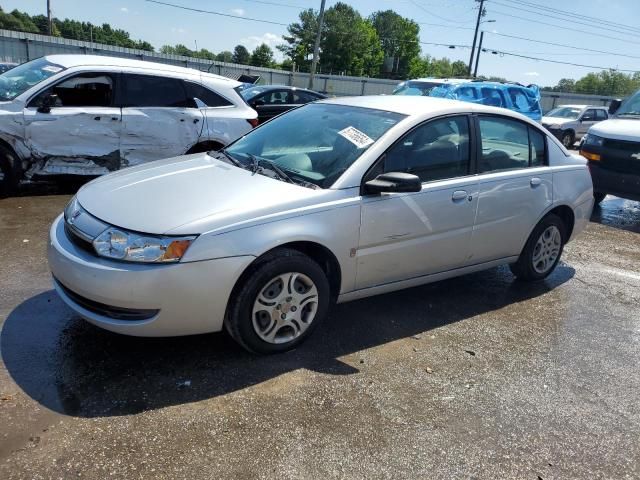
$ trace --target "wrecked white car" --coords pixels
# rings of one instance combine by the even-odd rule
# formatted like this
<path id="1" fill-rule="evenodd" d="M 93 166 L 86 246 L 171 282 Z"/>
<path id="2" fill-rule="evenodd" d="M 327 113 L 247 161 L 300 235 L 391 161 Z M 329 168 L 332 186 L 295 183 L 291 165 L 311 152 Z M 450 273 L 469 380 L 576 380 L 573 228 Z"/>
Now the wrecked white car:
<path id="1" fill-rule="evenodd" d="M 8 193 L 24 178 L 29 179 L 55 175 L 100 175 L 129 166 L 163 158 L 221 148 L 244 134 L 257 124 L 257 113 L 246 104 L 236 90 L 241 84 L 231 79 L 190 69 L 143 61 L 109 57 L 82 55 L 54 55 L 39 58 L 16 67 L 0 75 L 0 193 Z"/>

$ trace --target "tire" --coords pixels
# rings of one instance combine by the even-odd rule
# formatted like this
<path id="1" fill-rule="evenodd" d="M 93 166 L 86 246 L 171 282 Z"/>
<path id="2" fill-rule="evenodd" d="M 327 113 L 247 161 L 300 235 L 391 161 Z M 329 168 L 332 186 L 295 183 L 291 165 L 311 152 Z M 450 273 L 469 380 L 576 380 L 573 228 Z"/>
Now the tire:
<path id="1" fill-rule="evenodd" d="M 595 190 L 593 195 L 594 197 L 595 205 L 598 205 L 603 201 L 607 194 L 605 193 L 599 192 L 595 192 Z"/>
<path id="2" fill-rule="evenodd" d="M 225 323 L 228 333 L 244 348 L 251 352 L 262 354 L 280 353 L 294 348 L 304 341 L 314 331 L 327 315 L 331 303 L 330 286 L 326 274 L 316 262 L 300 252 L 290 249 L 279 249 L 249 269 L 243 276 L 232 294 Z"/>
<path id="3" fill-rule="evenodd" d="M 561 218 L 554 214 L 548 214 L 538 223 L 529 237 L 517 262 L 510 265 L 511 271 L 519 280 L 528 281 L 538 281 L 547 277 L 555 268 L 561 257 L 566 240 L 566 227 Z"/>
<path id="4" fill-rule="evenodd" d="M 20 163 L 14 152 L 0 144 L 0 198 L 12 195 L 16 193 L 19 181 L 21 176 L 20 171 Z"/>
<path id="5" fill-rule="evenodd" d="M 568 131 L 567 132 L 563 132 L 561 139 L 562 144 L 568 149 L 572 149 L 575 142 L 575 137 L 573 133 L 574 132 Z"/>

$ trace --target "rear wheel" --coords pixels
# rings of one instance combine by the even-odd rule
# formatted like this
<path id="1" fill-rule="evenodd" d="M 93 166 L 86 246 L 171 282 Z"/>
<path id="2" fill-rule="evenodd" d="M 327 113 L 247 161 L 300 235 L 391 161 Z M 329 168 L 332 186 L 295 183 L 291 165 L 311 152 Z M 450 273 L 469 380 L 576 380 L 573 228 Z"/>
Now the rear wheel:
<path id="1" fill-rule="evenodd" d="M 236 341 L 247 350 L 262 354 L 283 352 L 292 349 L 306 339 L 326 316 L 330 302 L 330 291 L 329 282 L 323 270 L 315 261 L 295 250 L 281 249 L 274 255 L 257 264 L 245 275 L 238 288 L 233 292 L 226 321 L 227 330 Z"/>
<path id="2" fill-rule="evenodd" d="M 20 179 L 20 174 L 19 161 L 14 152 L 0 144 L 0 197 L 5 197 L 13 194 L 17 191 L 18 183 Z"/>
<path id="3" fill-rule="evenodd" d="M 574 132 L 568 131 L 563 133 L 561 140 L 562 144 L 566 147 L 565 148 L 569 149 L 573 148 L 574 143 L 575 141 L 575 137 L 573 133 Z"/>
<path id="4" fill-rule="evenodd" d="M 517 262 L 510 266 L 512 273 L 519 279 L 527 281 L 532 281 L 541 280 L 547 277 L 555 268 L 560 259 L 566 239 L 566 228 L 561 218 L 554 214 L 549 214 L 541 220 L 531 234 Z"/>
<path id="5" fill-rule="evenodd" d="M 594 192 L 593 197 L 594 195 L 594 200 L 596 205 L 598 205 L 603 201 L 607 194 L 606 193 L 598 192 Z"/>

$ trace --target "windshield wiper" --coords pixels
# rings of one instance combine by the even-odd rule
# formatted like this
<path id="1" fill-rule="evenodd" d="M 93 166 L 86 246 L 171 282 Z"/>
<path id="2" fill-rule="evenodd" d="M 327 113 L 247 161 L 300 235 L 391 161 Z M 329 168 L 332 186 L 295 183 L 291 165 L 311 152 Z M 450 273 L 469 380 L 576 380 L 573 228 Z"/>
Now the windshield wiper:
<path id="1" fill-rule="evenodd" d="M 260 168 L 267 168 L 268 169 L 274 172 L 284 181 L 290 183 L 296 184 L 296 182 L 280 167 L 274 162 L 270 160 L 258 157 L 250 153 L 246 153 L 247 157 L 251 159 L 253 172 L 254 173 L 258 172 Z M 264 164 L 268 165 L 265 167 Z"/>
<path id="2" fill-rule="evenodd" d="M 222 149 L 218 151 L 213 151 L 207 152 L 208 155 L 214 157 L 218 157 L 222 156 L 221 160 L 225 161 L 243 169 L 247 167 L 241 162 L 233 157 Z"/>

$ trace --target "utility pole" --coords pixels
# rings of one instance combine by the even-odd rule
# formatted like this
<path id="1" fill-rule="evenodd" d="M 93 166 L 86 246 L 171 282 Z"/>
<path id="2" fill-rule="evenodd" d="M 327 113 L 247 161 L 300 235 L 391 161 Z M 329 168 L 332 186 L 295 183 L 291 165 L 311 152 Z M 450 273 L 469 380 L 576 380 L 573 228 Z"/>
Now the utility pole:
<path id="1" fill-rule="evenodd" d="M 52 36 L 53 32 L 52 23 L 51 4 L 51 0 L 47 0 L 47 8 L 48 28 L 48 35 Z"/>
<path id="2" fill-rule="evenodd" d="M 318 61 L 320 43 L 322 32 L 325 6 L 326 0 L 321 0 L 321 4 L 319 16 L 318 21 L 318 29 L 315 41 L 314 47 L 313 58 L 311 66 L 308 87 L 309 89 L 313 89 L 314 76 Z"/>
<path id="3" fill-rule="evenodd" d="M 469 61 L 468 68 L 468 75 L 471 75 L 473 59 L 474 55 L 477 38 L 478 31 L 480 23 L 481 18 L 485 13 L 484 8 L 484 4 L 485 0 L 475 0 L 480 3 L 476 25 L 475 29 L 473 42 Z"/>
<path id="4" fill-rule="evenodd" d="M 477 76 L 478 67 L 479 63 L 480 55 L 481 54 L 483 41 L 484 31 L 482 31 L 480 37 L 477 54 L 476 57 L 475 65 L 474 67 L 473 78 L 476 78 Z"/>

